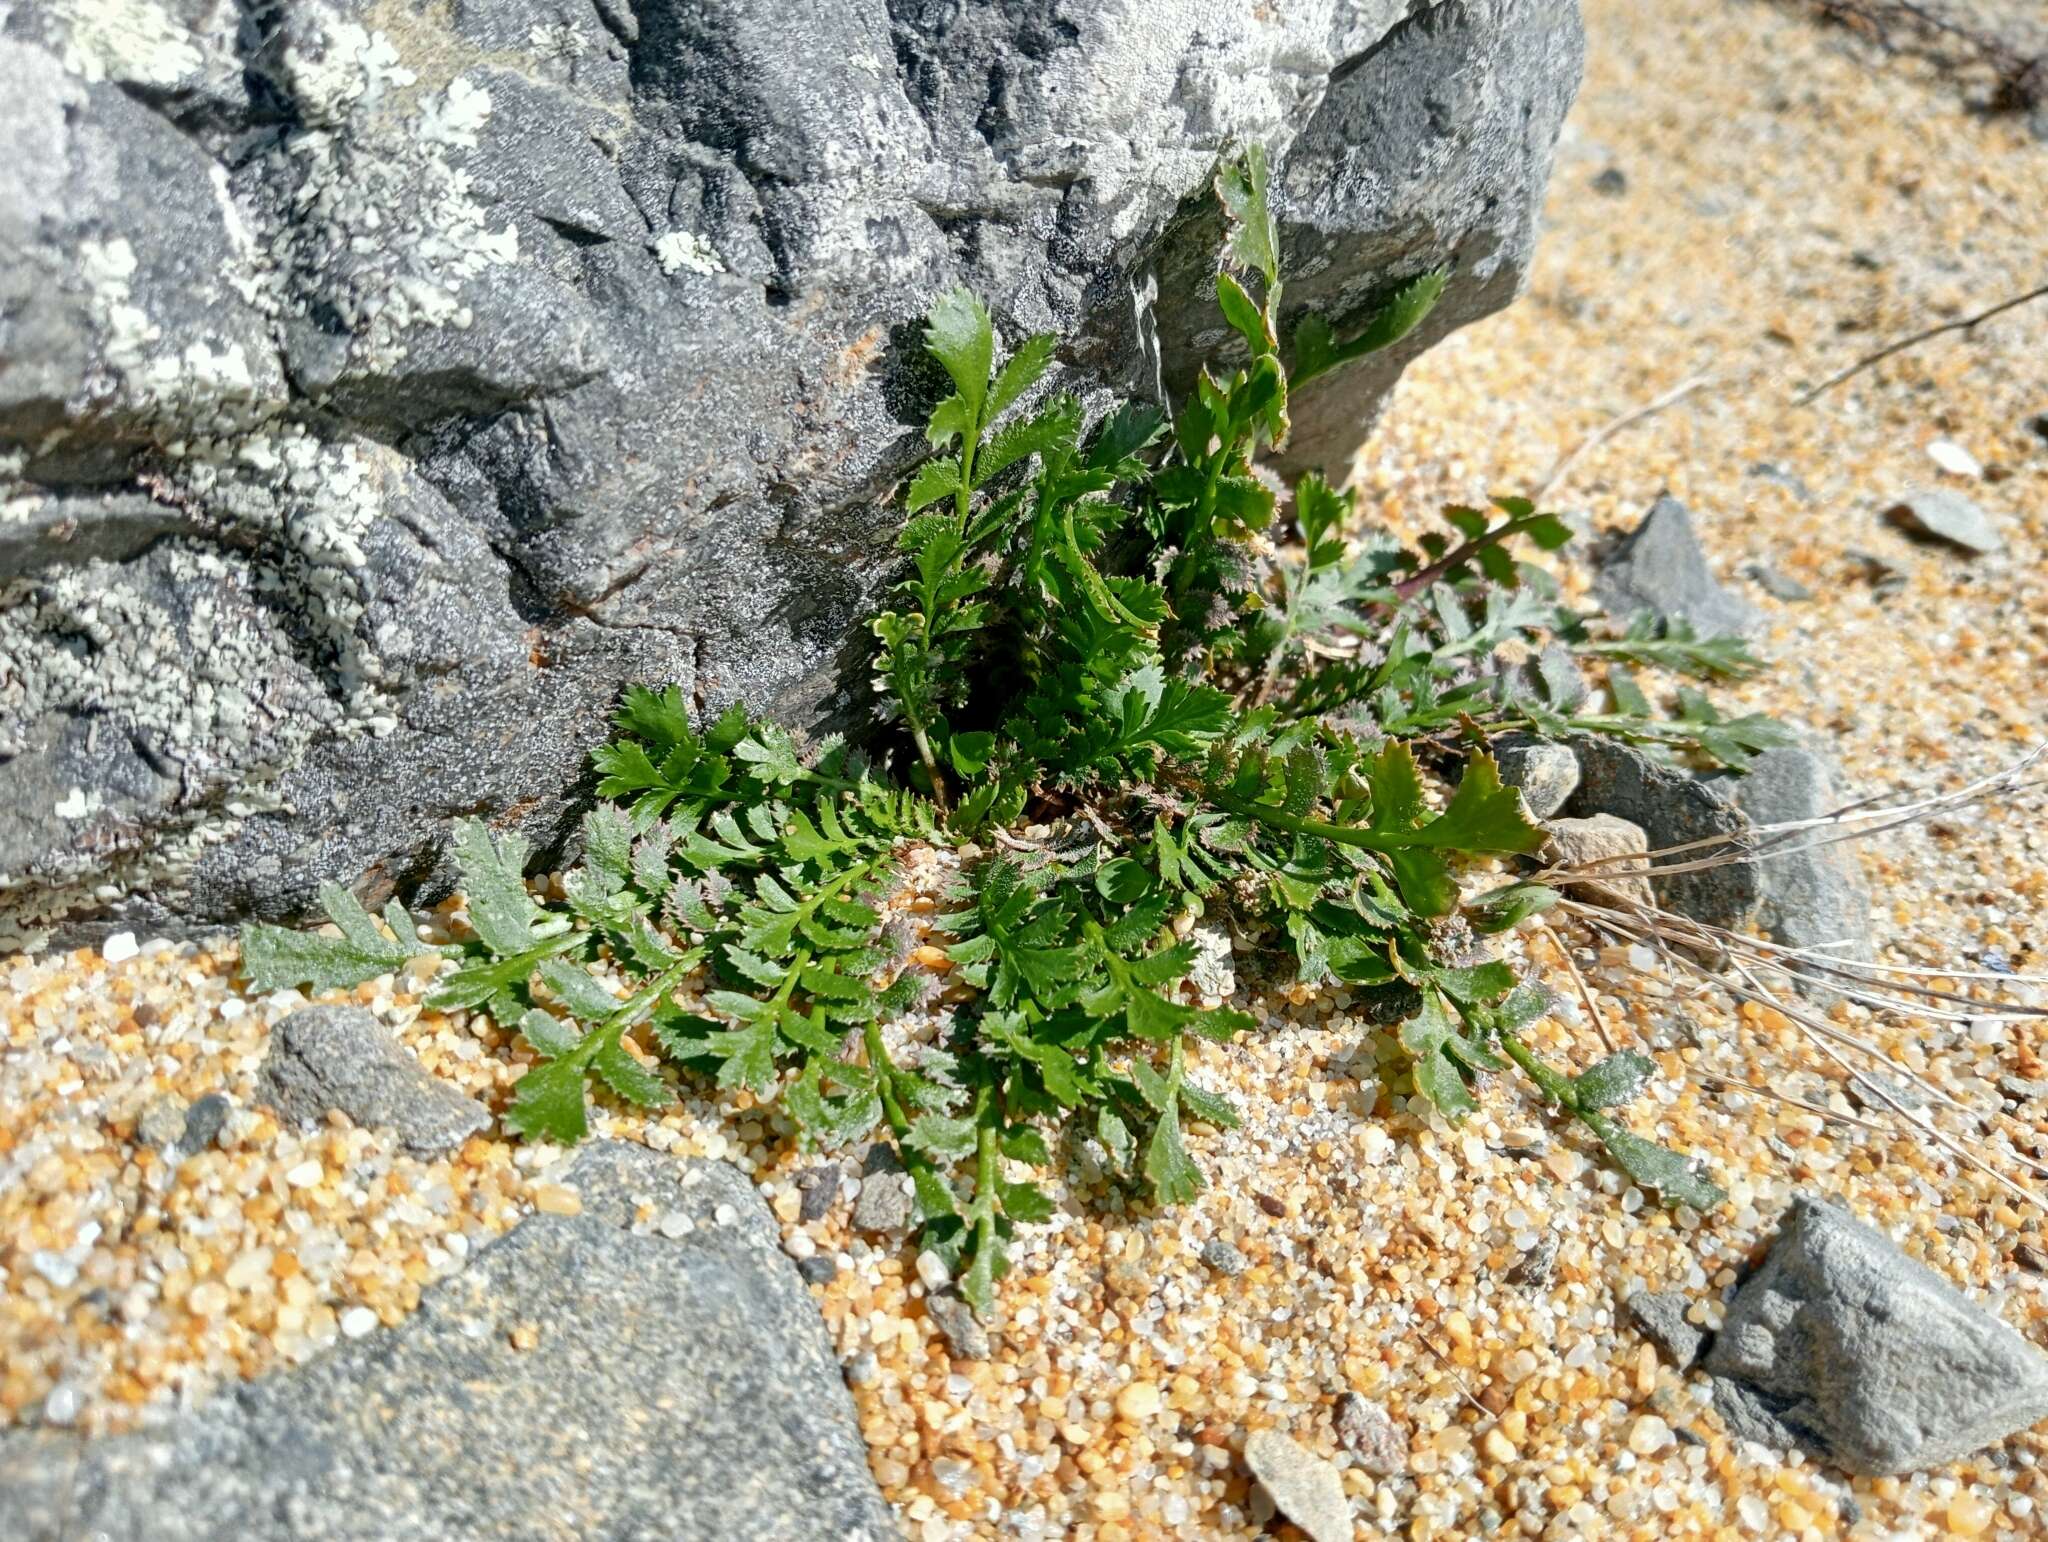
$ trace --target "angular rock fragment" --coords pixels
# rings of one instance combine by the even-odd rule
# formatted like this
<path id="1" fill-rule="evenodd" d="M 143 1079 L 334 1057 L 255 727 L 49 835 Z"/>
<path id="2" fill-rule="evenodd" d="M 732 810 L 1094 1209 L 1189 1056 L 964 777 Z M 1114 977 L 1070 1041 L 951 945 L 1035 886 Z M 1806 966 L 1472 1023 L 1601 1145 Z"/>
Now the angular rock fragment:
<path id="1" fill-rule="evenodd" d="M 1944 488 L 1923 488 L 1910 491 L 1884 512 L 1888 523 L 1914 537 L 1958 548 L 1973 555 L 1989 555 L 2002 550 L 2005 542 L 1990 517 L 1970 499 Z"/>
<path id="2" fill-rule="evenodd" d="M 1688 1369 L 1698 1360 L 1706 1334 L 1687 1320 L 1686 1314 L 1690 1306 L 1688 1298 L 1679 1291 L 1654 1292 L 1638 1291 L 1625 1302 L 1629 1317 L 1644 1334 L 1663 1351 L 1668 1361 L 1680 1371 Z"/>
<path id="3" fill-rule="evenodd" d="M 915 1219 L 913 1194 L 911 1183 L 893 1146 L 879 1140 L 869 1147 L 863 1166 L 863 1174 L 853 1216 L 853 1227 L 864 1232 L 891 1232 L 907 1230 Z"/>
<path id="4" fill-rule="evenodd" d="M 1941 1465 L 2048 1418 L 2048 1356 L 1926 1266 L 1906 1256 L 1889 1239 L 1830 1204 L 1802 1195 L 1795 1200 L 1767 1257 L 1738 1292 L 1702 1365 L 1715 1381 L 1715 1404 L 1736 1434 L 1783 1450 L 1799 1444 L 1821 1459 L 1860 1475 L 1905 1473 Z"/>
<path id="5" fill-rule="evenodd" d="M 338 1110 L 364 1128 L 392 1130 L 416 1154 L 446 1152 L 491 1124 L 486 1108 L 424 1070 L 369 1011 L 351 1006 L 314 1006 L 293 1013 L 276 1024 L 259 1078 L 260 1096 L 290 1122 L 310 1123 Z"/>
<path id="6" fill-rule="evenodd" d="M 1743 634 L 1755 629 L 1758 613 L 1744 600 L 1722 588 L 1711 569 L 1696 535 L 1689 510 L 1669 495 L 1660 498 L 1635 528 L 1622 537 L 1600 562 L 1593 593 L 1610 615 L 1621 621 L 1645 610 L 1663 623 L 1681 619 L 1706 634 Z"/>
<path id="7" fill-rule="evenodd" d="M 1245 1442 L 1245 1462 L 1282 1514 L 1316 1542 L 1351 1542 L 1356 1532 L 1338 1468 L 1277 1429 L 1254 1430 Z"/>
<path id="8" fill-rule="evenodd" d="M 1581 778 L 1577 758 L 1570 745 L 1525 734 L 1509 734 L 1496 739 L 1491 747 L 1504 785 L 1518 789 L 1532 818 L 1545 819 L 1557 813 L 1574 793 Z"/>

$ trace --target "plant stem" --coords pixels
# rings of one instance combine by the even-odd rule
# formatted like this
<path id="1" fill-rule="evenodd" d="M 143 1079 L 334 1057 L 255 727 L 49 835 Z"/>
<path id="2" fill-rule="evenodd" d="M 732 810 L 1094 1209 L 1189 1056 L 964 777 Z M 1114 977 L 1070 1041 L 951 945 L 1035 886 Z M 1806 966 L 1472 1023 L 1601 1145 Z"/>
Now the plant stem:
<path id="1" fill-rule="evenodd" d="M 863 1042 L 870 1069 L 876 1073 L 879 1094 L 888 1123 L 899 1142 L 910 1133 L 911 1123 L 894 1090 L 895 1068 L 886 1050 L 878 1021 L 871 1019 L 863 1027 Z"/>
<path id="2" fill-rule="evenodd" d="M 906 722 L 909 727 L 913 741 L 931 783 L 933 799 L 942 815 L 947 809 L 945 784 L 937 765 L 924 725 L 906 705 L 904 709 Z"/>
<path id="3" fill-rule="evenodd" d="M 1399 599 L 1406 600 L 1425 590 L 1445 573 L 1451 571 L 1483 550 L 1517 534 L 1548 515 L 1534 513 L 1518 519 L 1512 519 L 1469 540 L 1395 585 L 1393 590 Z"/>
<path id="4" fill-rule="evenodd" d="M 993 1097 L 993 1088 L 984 1082 L 977 1092 L 975 1107 L 977 1130 L 976 1161 L 976 1258 L 993 1258 L 996 1244 L 996 1204 L 998 1173 L 997 1126 L 986 1117 Z"/>

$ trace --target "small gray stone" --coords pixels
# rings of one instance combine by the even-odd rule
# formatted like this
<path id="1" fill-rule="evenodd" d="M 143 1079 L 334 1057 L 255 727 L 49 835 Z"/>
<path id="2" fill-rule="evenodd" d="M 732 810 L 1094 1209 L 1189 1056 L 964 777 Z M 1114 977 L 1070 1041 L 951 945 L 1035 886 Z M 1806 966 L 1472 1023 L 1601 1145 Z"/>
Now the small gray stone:
<path id="1" fill-rule="evenodd" d="M 828 1214 L 838 1198 L 842 1173 L 837 1165 L 827 1164 L 804 1170 L 797 1175 L 795 1180 L 801 1195 L 799 1218 L 803 1223 L 816 1222 Z"/>
<path id="2" fill-rule="evenodd" d="M 1547 819 L 1561 810 L 1578 786 L 1580 775 L 1577 757 L 1569 745 L 1528 735 L 1514 734 L 1498 737 L 1491 746 L 1504 784 L 1519 791 L 1532 818 Z"/>
<path id="3" fill-rule="evenodd" d="M 1316 1542 L 1352 1542 L 1356 1532 L 1339 1469 L 1279 1430 L 1267 1428 L 1254 1431 L 1245 1442 L 1245 1460 L 1254 1477 L 1261 1483 L 1277 1509 Z"/>
<path id="4" fill-rule="evenodd" d="M 910 1181 L 893 1147 L 885 1142 L 877 1142 L 869 1147 L 863 1165 L 863 1174 L 852 1223 L 856 1229 L 869 1232 L 890 1232 L 907 1230 L 914 1221 L 913 1193 Z"/>
<path id="5" fill-rule="evenodd" d="M 414 1314 L 298 1368 L 242 1385 L 145 1432 L 86 1440 L 42 1430 L 0 1433 L 0 1510 L 9 1542 L 94 1536 L 155 1541 L 463 1542 L 562 1535 L 714 1542 L 897 1538 L 902 1528 L 872 1479 L 855 1409 L 815 1303 L 780 1248 L 776 1223 L 747 1177 L 722 1162 L 678 1162 L 626 1143 L 594 1142 L 554 1175 L 583 1197 L 579 1216 L 536 1214 L 478 1252 L 461 1273 L 429 1288 Z M 649 1198 L 692 1215 L 696 1227 L 678 1239 L 632 1231 L 637 1205 Z M 516 1347 L 511 1330 L 529 1322 L 541 1330 L 531 1348 Z"/>
<path id="6" fill-rule="evenodd" d="M 990 1336 L 968 1302 L 950 1290 L 932 1293 L 926 1300 L 927 1312 L 947 1342 L 950 1351 L 955 1358 L 980 1361 L 989 1359 L 991 1352 Z"/>
<path id="7" fill-rule="evenodd" d="M 1846 1095 L 1859 1109 L 1878 1114 L 1890 1113 L 1895 1107 L 1911 1112 L 1924 1109 L 1928 1102 L 1926 1095 L 1911 1083 L 1895 1079 L 1859 1065 L 1844 1085 Z"/>
<path id="8" fill-rule="evenodd" d="M 1796 603 L 1811 600 L 1814 593 L 1809 587 L 1767 564 L 1753 563 L 1744 567 L 1744 573 L 1769 595 L 1783 602 Z"/>
<path id="9" fill-rule="evenodd" d="M 180 1155 L 190 1157 L 214 1144 L 233 1109 L 232 1101 L 223 1094 L 214 1091 L 196 1099 L 187 1112 L 178 1142 Z"/>
<path id="10" fill-rule="evenodd" d="M 1677 500 L 1667 495 L 1659 498 L 1647 515 L 1600 560 L 1593 594 L 1610 614 L 1622 620 L 1645 610 L 1661 621 L 1685 620 L 1706 634 L 1747 633 L 1759 620 L 1753 606 L 1720 587 L 1695 534 L 1691 513 Z"/>
<path id="11" fill-rule="evenodd" d="M 809 1285 L 829 1285 L 837 1278 L 839 1271 L 833 1259 L 820 1253 L 797 1261 L 797 1272 Z"/>
<path id="12" fill-rule="evenodd" d="M 1853 962 L 1873 957 L 1870 886 L 1854 847 L 1850 843 L 1812 844 L 1825 830 L 1776 838 L 1754 864 L 1762 892 L 1755 919 L 1769 938 L 1788 947 L 1817 950 L 1832 959 Z M 1742 776 L 1718 775 L 1705 780 L 1729 787 L 1739 808 L 1755 826 L 1797 823 L 1831 814 L 1841 803 L 1831 757 L 1811 742 L 1763 751 Z M 1839 985 L 1818 974 L 1803 987 L 1812 995 L 1830 1001 L 1839 995 Z"/>
<path id="13" fill-rule="evenodd" d="M 1639 874 L 1644 862 L 1614 862 L 1607 859 L 1641 857 L 1648 849 L 1648 841 L 1641 827 L 1611 814 L 1600 813 L 1580 818 L 1552 819 L 1543 826 L 1550 836 L 1542 852 L 1546 861 L 1573 867 L 1599 862 L 1604 864 L 1596 874 L 1566 882 L 1566 886 L 1594 900 L 1624 905 L 1652 903 L 1652 892 L 1648 878 L 1630 875 L 1632 868 Z"/>
<path id="14" fill-rule="evenodd" d="M 1670 1363 L 1681 1371 L 1689 1369 L 1699 1357 L 1706 1335 L 1701 1329 L 1687 1321 L 1686 1315 L 1690 1302 L 1681 1291 L 1637 1292 L 1625 1302 L 1628 1314 L 1637 1327 L 1662 1350 Z"/>
<path id="15" fill-rule="evenodd" d="M 1801 478 L 1769 462 L 1758 462 L 1750 465 L 1745 472 L 1749 476 L 1776 486 L 1791 494 L 1802 502 L 1811 500 L 1813 494 Z"/>
<path id="16" fill-rule="evenodd" d="M 1337 1399 L 1334 1412 L 1334 1426 L 1337 1437 L 1365 1471 L 1377 1477 L 1390 1476 L 1408 1470 L 1409 1439 L 1384 1406 L 1357 1393 L 1347 1391 Z"/>
<path id="17" fill-rule="evenodd" d="M 1206 1266 L 1217 1273 L 1233 1278 L 1243 1273 L 1249 1266 L 1249 1261 L 1243 1252 L 1231 1243 L 1221 1238 L 1212 1238 L 1203 1245 L 1200 1256 Z"/>
<path id="18" fill-rule="evenodd" d="M 2012 1328 L 1846 1212 L 1807 1196 L 1798 1196 L 1764 1261 L 1739 1290 L 1702 1364 L 1715 1381 L 1715 1404 L 1736 1434 L 1783 1450 L 1797 1445 L 1853 1473 L 1875 1475 L 1911 1472 L 1945 1464 L 2048 1417 L 2048 1359 Z"/>
<path id="19" fill-rule="evenodd" d="M 2007 1097 L 2023 1105 L 2038 1103 L 2048 1105 L 2048 1080 L 2025 1078 L 2009 1075 L 2001 1075 L 1998 1081 L 1999 1090 Z"/>
<path id="20" fill-rule="evenodd" d="M 1606 196 L 1620 196 L 1626 193 L 1628 186 L 1628 179 L 1625 172 L 1619 167 L 1609 166 L 1600 171 L 1592 180 L 1590 185 L 1594 191 Z"/>
<path id="21" fill-rule="evenodd" d="M 1886 521 L 1914 538 L 1944 543 L 1975 555 L 1987 555 L 2003 550 L 2004 542 L 1993 522 L 1975 503 L 1957 493 L 1941 488 L 1921 488 L 1908 492 L 1884 512 Z"/>
<path id="22" fill-rule="evenodd" d="M 259 1096 L 287 1120 L 302 1123 L 316 1121 L 337 1109 L 363 1128 L 391 1129 L 415 1153 L 432 1154 L 450 1150 L 491 1123 L 485 1107 L 425 1071 L 369 1011 L 351 1006 L 316 1006 L 294 1012 L 276 1025 L 259 1079 Z"/>
<path id="23" fill-rule="evenodd" d="M 164 1094 L 152 1099 L 143 1109 L 136 1123 L 136 1140 L 144 1146 L 158 1150 L 173 1146 L 180 1140 L 186 1127 L 187 1109 L 183 1100 L 174 1095 Z"/>
<path id="24" fill-rule="evenodd" d="M 1581 783 L 1566 810 L 1574 816 L 1609 813 L 1640 827 L 1653 851 L 1714 837 L 1741 835 L 1749 829 L 1749 820 L 1738 804 L 1732 778 L 1698 778 L 1684 770 L 1657 762 L 1633 747 L 1602 735 L 1585 735 L 1571 741 L 1580 761 Z M 1710 924 L 1738 930 L 1751 922 L 1763 900 L 1763 879 L 1755 863 L 1742 862 L 1695 872 L 1652 877 L 1649 884 L 1661 906 Z"/>
<path id="25" fill-rule="evenodd" d="M 1525 1288 L 1541 1290 L 1550 1286 L 1560 1242 L 1554 1233 L 1543 1233 L 1509 1270 L 1505 1277 L 1508 1283 Z"/>

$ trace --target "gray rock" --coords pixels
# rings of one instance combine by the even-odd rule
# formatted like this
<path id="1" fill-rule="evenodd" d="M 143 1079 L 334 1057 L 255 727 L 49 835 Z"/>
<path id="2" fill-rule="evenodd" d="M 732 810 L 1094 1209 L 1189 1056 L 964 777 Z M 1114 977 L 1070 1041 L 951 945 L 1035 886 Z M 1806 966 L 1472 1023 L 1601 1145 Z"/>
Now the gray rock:
<path id="1" fill-rule="evenodd" d="M 911 1183 L 894 1148 L 885 1142 L 878 1141 L 869 1147 L 863 1165 L 863 1174 L 852 1222 L 857 1230 L 869 1232 L 896 1232 L 908 1230 L 915 1220 L 914 1195 Z"/>
<path id="2" fill-rule="evenodd" d="M 1508 1283 L 1528 1289 L 1539 1290 L 1547 1289 L 1551 1283 L 1560 1244 L 1556 1233 L 1544 1233 L 1516 1262 L 1508 1271 L 1505 1278 Z"/>
<path id="3" fill-rule="evenodd" d="M 205 1542 L 225 1536 L 341 1542 L 439 1542 L 579 1536 L 773 1542 L 792 1537 L 894 1539 L 901 1529 L 870 1475 L 855 1411 L 810 1295 L 779 1248 L 775 1222 L 744 1175 L 720 1163 L 678 1164 L 637 1147 L 603 1142 L 580 1151 L 562 1178 L 582 1192 L 580 1216 L 535 1215 L 480 1252 L 463 1273 L 428 1290 L 418 1311 L 397 1326 L 348 1342 L 305 1368 L 244 1385 L 149 1432 L 88 1441 L 41 1431 L 0 1435 L 0 1510 L 21 1542 L 94 1535 L 126 1542 Z M 691 1214 L 696 1229 L 677 1241 L 629 1230 L 642 1198 Z M 520 1351 L 509 1337 L 523 1323 L 539 1327 L 538 1344 Z"/>
<path id="4" fill-rule="evenodd" d="M 1559 811 L 1577 788 L 1580 777 L 1577 757 L 1569 745 L 1524 734 L 1501 735 L 1491 745 L 1504 784 L 1519 790 L 1532 818 L 1547 819 Z"/>
<path id="5" fill-rule="evenodd" d="M 828 1285 L 837 1279 L 839 1271 L 836 1263 L 832 1258 L 822 1255 L 815 1255 L 797 1261 L 797 1271 L 807 1284 L 818 1285 Z"/>
<path id="6" fill-rule="evenodd" d="M 192 1103 L 187 1113 L 178 1142 L 180 1154 L 188 1157 L 206 1149 L 215 1143 L 233 1109 L 232 1101 L 222 1093 L 206 1093 Z"/>
<path id="7" fill-rule="evenodd" d="M 285 1119 L 303 1124 L 323 1119 L 329 1111 L 340 1111 L 361 1127 L 392 1130 L 414 1153 L 433 1154 L 451 1149 L 491 1124 L 486 1108 L 425 1071 L 368 1010 L 347 1006 L 314 1006 L 294 1012 L 275 1025 L 259 1079 L 259 1095 Z"/>
<path id="8" fill-rule="evenodd" d="M 1656 762 L 1632 747 L 1602 736 L 1590 735 L 1574 739 L 1582 780 L 1566 811 L 1577 818 L 1606 812 L 1634 824 L 1644 832 L 1651 850 L 1745 832 L 1749 824 L 1727 779 L 1700 779 L 1681 769 Z M 1744 862 L 1696 872 L 1654 877 L 1649 881 L 1659 905 L 1713 925 L 1739 929 L 1753 920 L 1763 900 L 1763 881 L 1756 864 Z"/>
<path id="9" fill-rule="evenodd" d="M 1268 1428 L 1253 1431 L 1244 1442 L 1247 1466 L 1280 1511 L 1315 1542 L 1351 1542 L 1356 1533 L 1339 1469 L 1279 1430 Z"/>
<path id="10" fill-rule="evenodd" d="M 1643 829 L 1626 820 L 1604 813 L 1578 818 L 1552 819 L 1543 826 L 1549 836 L 1541 855 L 1544 861 L 1571 868 L 1602 863 L 1597 872 L 1576 880 L 1568 880 L 1566 886 L 1595 901 L 1624 905 L 1651 903 L 1651 881 L 1640 875 L 1644 862 L 1612 860 L 1638 858 L 1649 849 Z"/>
<path id="11" fill-rule="evenodd" d="M 1912 1083 L 1883 1075 L 1859 1064 L 1844 1085 L 1845 1094 L 1851 1102 L 1864 1111 L 1882 1115 L 1897 1109 L 1915 1112 L 1928 1107 L 1928 1096 Z"/>
<path id="12" fill-rule="evenodd" d="M 1753 563 L 1744 567 L 1744 573 L 1769 595 L 1785 603 L 1798 603 L 1811 600 L 1814 596 L 1809 587 L 1767 564 Z"/>
<path id="13" fill-rule="evenodd" d="M 1695 533 L 1691 514 L 1675 497 L 1661 496 L 1642 520 L 1600 559 L 1593 595 L 1610 614 L 1622 620 L 1645 610 L 1661 621 L 1685 620 L 1705 634 L 1748 633 L 1759 620 L 1752 605 L 1720 587 Z"/>
<path id="14" fill-rule="evenodd" d="M 1334 1410 L 1334 1428 L 1339 1440 L 1365 1471 L 1377 1477 L 1390 1476 L 1408 1470 L 1410 1440 L 1383 1405 L 1348 1390 L 1337 1399 Z"/>
<path id="15" fill-rule="evenodd" d="M 2048 1104 L 2048 1080 L 2001 1075 L 1998 1080 L 1998 1087 L 2005 1097 L 2023 1105 Z"/>
<path id="16" fill-rule="evenodd" d="M 1921 488 L 1908 492 L 1884 512 L 1887 522 L 1918 539 L 1946 544 L 1974 555 L 1987 555 L 2003 550 L 2004 542 L 1994 522 L 1975 503 L 1960 494 L 1941 488 Z"/>
<path id="17" fill-rule="evenodd" d="M 1850 1472 L 1875 1475 L 1916 1471 L 1947 1463 L 2048 1417 L 2048 1360 L 2022 1336 L 1873 1230 L 1831 1205 L 1803 1196 L 1796 1198 L 1767 1257 L 1736 1295 L 1702 1365 L 1715 1380 L 1715 1404 L 1737 1435 L 1785 1450 L 1796 1444 Z"/>
<path id="18" fill-rule="evenodd" d="M 1638 1292 L 1627 1299 L 1626 1308 L 1631 1320 L 1662 1351 L 1669 1362 L 1680 1371 L 1689 1369 L 1699 1357 L 1707 1334 L 1686 1319 L 1690 1301 L 1681 1291 L 1663 1292 Z"/>
<path id="19" fill-rule="evenodd" d="M 1230 1242 L 1220 1238 L 1213 1238 L 1205 1242 L 1200 1253 L 1204 1266 L 1230 1279 L 1243 1273 L 1249 1266 L 1249 1261 L 1244 1253 Z"/>
<path id="20" fill-rule="evenodd" d="M 1802 502 L 1810 502 L 1813 496 L 1811 490 L 1799 476 L 1768 462 L 1756 462 L 1746 468 L 1746 475 L 1778 487 Z"/>
<path id="21" fill-rule="evenodd" d="M 586 760 L 625 681 L 673 681 L 708 712 L 741 698 L 805 729 L 862 722 L 866 648 L 857 624 L 894 569 L 892 491 L 918 456 L 932 390 L 915 323 L 937 292 L 964 281 L 989 297 L 1005 338 L 1048 329 L 1065 338 L 1055 382 L 1090 399 L 1180 387 L 1232 342 L 1212 299 L 1219 216 L 1207 191 L 1219 145 L 1267 143 L 1289 269 L 1287 331 L 1312 307 L 1346 333 L 1387 284 L 1447 264 L 1444 299 L 1410 339 L 1296 394 L 1292 454 L 1341 470 L 1411 357 L 1516 294 L 1584 43 L 1573 0 L 1475 0 L 1450 7 L 1353 0 L 1318 9 L 1179 0 L 1132 23 L 1126 7 L 826 0 L 792 29 L 787 8 L 760 0 L 566 7 L 544 0 L 428 7 L 296 0 L 261 7 L 155 6 L 149 47 L 73 5 L 15 6 L 0 44 L 1 465 L 8 510 L 0 557 L 0 939 L 182 933 L 239 917 L 306 915 L 322 879 L 346 881 L 369 903 L 446 891 L 450 817 L 476 812 L 553 858 L 573 835 Z"/>
<path id="22" fill-rule="evenodd" d="M 932 1293 L 926 1300 L 926 1308 L 955 1358 L 971 1360 L 987 1360 L 992 1348 L 989 1333 L 976 1316 L 970 1304 L 953 1291 L 946 1290 Z"/>
<path id="23" fill-rule="evenodd" d="M 187 1118 L 187 1107 L 183 1100 L 175 1095 L 165 1094 L 152 1099 L 143 1109 L 137 1120 L 135 1132 L 137 1141 L 147 1147 L 158 1150 L 176 1146 L 184 1134 Z"/>
<path id="24" fill-rule="evenodd" d="M 1767 936 L 1786 946 L 1821 950 L 1829 957 L 1851 962 L 1873 958 L 1869 883 L 1852 843 L 1809 844 L 1825 830 L 1769 839 L 1755 865 L 1762 892 L 1755 919 Z M 1831 757 L 1810 743 L 1763 751 L 1743 775 L 1710 778 L 1731 788 L 1738 808 L 1757 826 L 1799 822 L 1829 814 L 1842 805 Z M 1819 998 L 1832 1001 L 1841 993 L 1827 975 L 1808 976 L 1802 988 Z"/>
<path id="25" fill-rule="evenodd" d="M 799 1172 L 795 1181 L 801 1193 L 799 1220 L 806 1223 L 816 1222 L 828 1214 L 838 1200 L 842 1175 L 841 1170 L 836 1164 L 825 1164 Z"/>

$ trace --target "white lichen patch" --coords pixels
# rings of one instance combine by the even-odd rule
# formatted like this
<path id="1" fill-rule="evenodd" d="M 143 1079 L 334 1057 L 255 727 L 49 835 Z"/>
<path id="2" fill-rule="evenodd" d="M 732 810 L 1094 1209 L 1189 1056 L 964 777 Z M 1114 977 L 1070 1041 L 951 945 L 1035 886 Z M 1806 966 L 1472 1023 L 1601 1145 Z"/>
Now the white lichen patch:
<path id="1" fill-rule="evenodd" d="M 690 231 L 671 231 L 656 239 L 653 245 L 653 251 L 664 273 L 672 276 L 682 270 L 707 276 L 726 271 L 716 253 L 702 237 Z"/>
<path id="2" fill-rule="evenodd" d="M 330 315 L 347 329 L 348 374 L 393 369 L 407 357 L 405 332 L 417 327 L 467 328 L 474 316 L 464 286 L 519 256 L 515 227 L 491 228 L 462 161 L 475 147 L 492 110 L 489 91 L 460 75 L 409 114 L 379 110 L 382 83 L 409 78 L 379 35 L 372 45 L 330 47 L 314 77 L 324 114 L 347 120 L 300 133 L 287 145 L 297 176 L 285 242 L 287 279 L 294 308 Z M 353 90 L 331 77 L 338 61 L 352 61 L 359 73 Z"/>
<path id="3" fill-rule="evenodd" d="M 59 0 L 46 11 L 46 21 L 57 30 L 59 56 L 66 69 L 89 81 L 113 80 L 160 87 L 179 85 L 202 73 L 206 60 L 190 29 L 156 0 Z"/>

